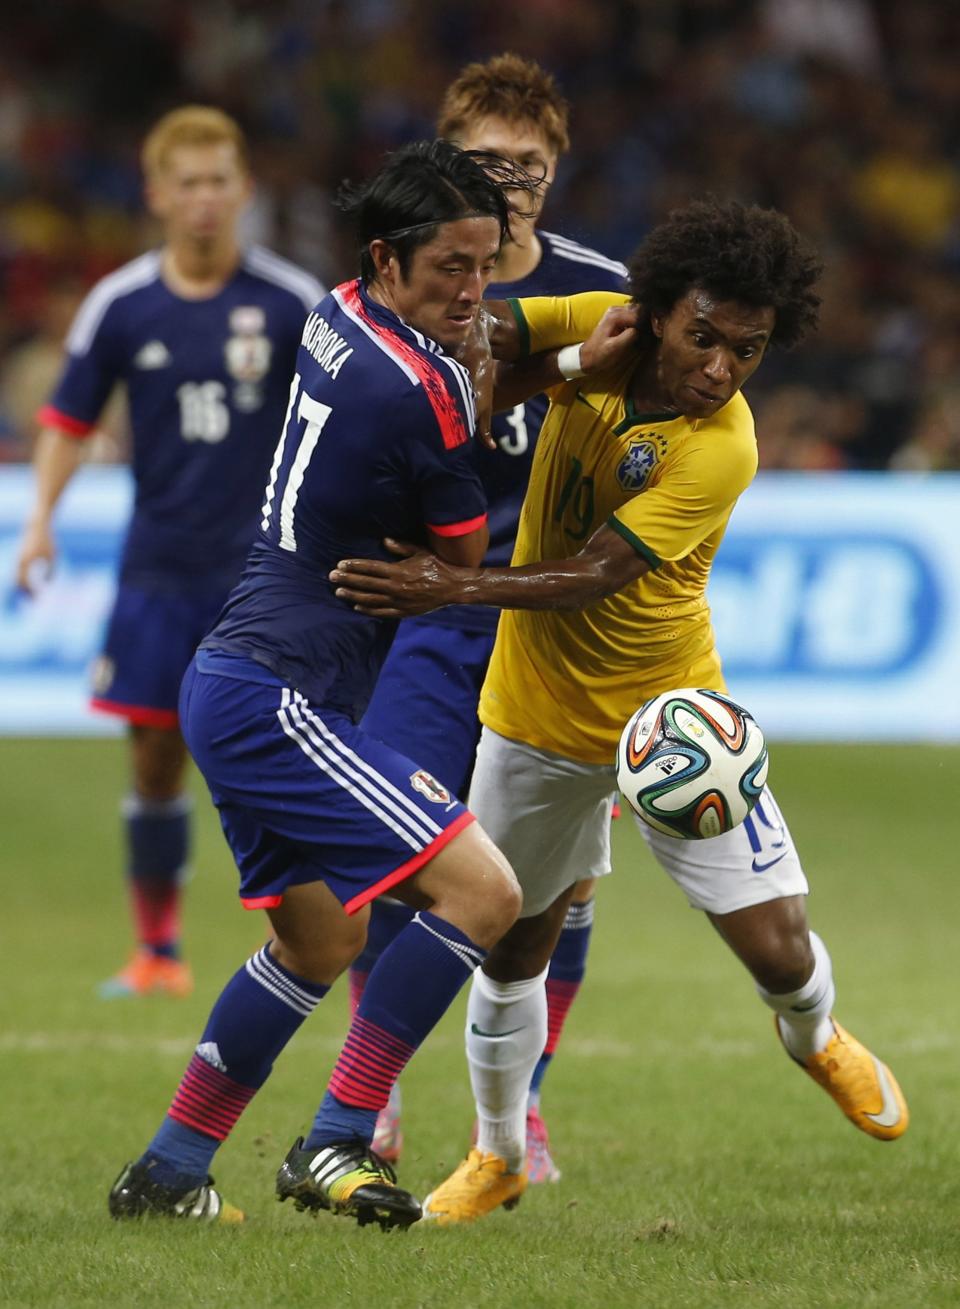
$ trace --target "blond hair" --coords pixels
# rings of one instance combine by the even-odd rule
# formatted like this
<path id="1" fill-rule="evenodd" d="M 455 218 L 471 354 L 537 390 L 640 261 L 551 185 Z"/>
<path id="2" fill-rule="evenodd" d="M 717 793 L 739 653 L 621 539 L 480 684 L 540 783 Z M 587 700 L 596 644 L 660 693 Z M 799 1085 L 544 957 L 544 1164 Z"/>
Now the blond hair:
<path id="1" fill-rule="evenodd" d="M 187 105 L 167 113 L 154 126 L 148 134 L 141 149 L 141 165 L 147 178 L 155 177 L 166 167 L 171 151 L 181 146 L 232 144 L 236 151 L 239 162 L 244 171 L 249 171 L 247 143 L 242 130 L 235 120 L 217 108 L 199 105 Z"/>
<path id="2" fill-rule="evenodd" d="M 506 53 L 492 58 L 485 63 L 475 62 L 466 66 L 447 90 L 438 113 L 437 130 L 440 136 L 455 140 L 478 118 L 493 116 L 515 123 L 529 124 L 541 132 L 554 152 L 559 155 L 569 148 L 568 106 L 553 77 L 534 61 L 512 53 Z"/>

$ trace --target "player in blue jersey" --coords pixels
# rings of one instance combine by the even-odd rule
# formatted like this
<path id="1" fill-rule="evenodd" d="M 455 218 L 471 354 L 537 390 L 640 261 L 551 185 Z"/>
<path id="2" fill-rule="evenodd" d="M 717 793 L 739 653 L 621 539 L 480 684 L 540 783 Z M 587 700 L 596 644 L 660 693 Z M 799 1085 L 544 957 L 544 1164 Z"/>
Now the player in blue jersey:
<path id="1" fill-rule="evenodd" d="M 134 510 L 123 551 L 118 592 L 95 675 L 93 706 L 124 718 L 130 726 L 132 789 L 123 802 L 128 876 L 138 947 L 129 965 L 100 989 L 104 995 L 186 994 L 193 986 L 189 969 L 179 955 L 181 889 L 189 852 L 189 803 L 185 790 L 187 752 L 178 726 L 177 697 L 185 667 L 237 579 L 255 530 L 263 484 L 285 408 L 304 320 L 324 291 L 313 277 L 263 248 L 241 249 L 237 226 L 252 191 L 245 142 L 237 124 L 217 109 L 190 105 L 166 115 L 147 136 L 142 155 L 150 208 L 163 224 L 164 244 L 107 276 L 88 294 L 68 334 L 66 366 L 48 405 L 43 409 L 36 461 L 36 503 L 22 542 L 18 581 L 29 589 L 38 565 L 51 566 L 56 553 L 50 524 L 55 504 L 82 457 L 83 438 L 90 434 L 115 384 L 126 386 L 133 437 Z"/>
<path id="2" fill-rule="evenodd" d="M 372 970 L 311 1131 L 292 1147 L 277 1177 L 278 1198 L 394 1227 L 417 1221 L 421 1207 L 369 1147 L 377 1117 L 398 1074 L 521 907 L 513 871 L 448 787 L 413 760 L 357 727 L 397 625 L 364 617 L 335 597 L 327 572 L 346 551 L 386 556 L 384 536 L 420 540 L 446 560 L 479 564 L 488 541 L 485 497 L 470 454 L 475 418 L 471 377 L 451 353 L 467 344 L 508 223 L 508 193 L 531 183 L 506 165 L 437 141 L 397 151 L 368 186 L 347 193 L 362 249 L 360 280 L 341 285 L 319 304 L 304 328 L 284 424 L 263 498 L 260 528 L 240 581 L 184 677 L 179 708 L 186 741 L 209 786 L 237 864 L 243 903 L 268 912 L 273 936 L 229 981 L 212 1012 L 168 1114 L 144 1155 L 124 1169 L 110 1193 L 110 1210 L 118 1218 L 149 1213 L 235 1221 L 243 1215 L 223 1202 L 207 1173 L 213 1155 L 295 1031 L 364 944 L 369 902 L 388 889 L 417 911 Z"/>
<path id="3" fill-rule="evenodd" d="M 534 62 L 509 53 L 465 67 L 446 92 L 438 117 L 438 134 L 468 149 L 492 150 L 541 180 L 535 205 L 512 217 L 510 235 L 501 250 L 488 297 L 564 295 L 591 290 L 625 290 L 626 267 L 569 239 L 538 229 L 537 222 L 560 156 L 568 148 L 567 107 L 552 77 Z M 402 622 L 363 722 L 364 728 L 383 740 L 401 746 L 431 770 L 453 793 L 465 799 L 480 732 L 477 703 L 496 635 L 498 611 L 478 606 L 456 606 Z M 493 419 L 494 450 L 475 445 L 477 465 L 488 501 L 490 540 L 485 565 L 509 565 L 538 434 L 547 409 L 547 397 L 540 394 Z M 548 1037 L 531 1084 L 527 1115 L 528 1175 L 530 1182 L 558 1181 L 560 1174 L 551 1157 L 546 1127 L 539 1111 L 541 1083 L 583 976 L 593 919 L 593 880 L 584 880 L 577 889 L 547 976 Z M 367 948 L 350 969 L 351 999 L 356 1005 L 376 958 L 410 918 L 410 909 L 386 897 L 373 905 Z M 373 1147 L 394 1163 L 400 1155 L 399 1089 L 397 1085 L 378 1122 Z"/>

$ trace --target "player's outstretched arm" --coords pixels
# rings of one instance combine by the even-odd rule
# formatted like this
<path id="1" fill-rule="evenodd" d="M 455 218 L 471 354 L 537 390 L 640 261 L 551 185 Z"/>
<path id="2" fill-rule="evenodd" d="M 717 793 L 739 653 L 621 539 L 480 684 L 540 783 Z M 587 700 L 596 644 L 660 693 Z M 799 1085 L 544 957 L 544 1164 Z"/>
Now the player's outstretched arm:
<path id="1" fill-rule="evenodd" d="M 52 515 L 57 502 L 81 460 L 82 442 L 53 428 L 44 428 L 38 435 L 34 461 L 36 490 L 33 509 L 24 529 L 18 551 L 16 579 L 18 587 L 30 592 L 36 591 L 38 569 L 49 573 L 57 555 L 51 528 Z"/>
<path id="2" fill-rule="evenodd" d="M 424 613 L 453 603 L 481 604 L 495 607 L 537 610 L 558 609 L 574 610 L 589 607 L 617 591 L 649 570 L 650 564 L 618 533 L 605 524 L 595 532 L 581 552 L 572 558 L 515 567 L 481 569 L 454 566 L 426 552 L 388 540 L 386 545 L 403 559 L 395 564 L 377 560 L 343 560 L 329 575 L 338 597 L 349 602 L 361 613 L 391 619 Z"/>
<path id="3" fill-rule="evenodd" d="M 490 449 L 496 449 L 490 422 L 493 413 L 507 410 L 567 380 L 600 372 L 618 365 L 636 348 L 639 308 L 633 304 L 613 306 L 606 311 L 589 337 L 578 346 L 557 348 L 522 357 L 518 324 L 506 301 L 484 301 L 470 336 L 459 353 L 460 360 L 471 371 L 478 402 L 477 438 Z"/>
<path id="4" fill-rule="evenodd" d="M 620 364 L 636 349 L 638 312 L 636 304 L 616 305 L 606 310 L 589 337 L 579 347 L 579 358 L 574 358 L 577 347 L 547 350 L 527 357 L 498 363 L 493 393 L 493 412 L 510 409 L 535 395 L 548 390 L 564 381 L 605 371 Z"/>

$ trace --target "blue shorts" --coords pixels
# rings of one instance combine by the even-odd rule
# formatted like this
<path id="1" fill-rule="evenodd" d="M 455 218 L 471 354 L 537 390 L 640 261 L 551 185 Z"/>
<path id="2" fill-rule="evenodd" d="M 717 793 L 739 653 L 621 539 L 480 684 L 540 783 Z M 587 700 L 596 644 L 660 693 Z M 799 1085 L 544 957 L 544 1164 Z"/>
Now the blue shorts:
<path id="1" fill-rule="evenodd" d="M 275 908 L 289 886 L 323 880 L 350 914 L 417 871 L 474 818 L 455 797 L 415 762 L 370 736 L 339 710 L 312 708 L 306 698 L 264 668 L 242 657 L 200 650 L 184 676 L 180 700 L 181 727 L 189 749 L 206 780 L 241 876 L 240 897 L 246 908 Z"/>
<path id="2" fill-rule="evenodd" d="M 389 744 L 398 745 L 419 761 L 453 793 L 462 797 L 467 793 L 480 733 L 477 705 L 495 639 L 495 632 L 469 632 L 415 618 L 401 622 L 361 725 L 363 730 Z"/>
<path id="3" fill-rule="evenodd" d="M 92 707 L 124 717 L 133 724 L 173 729 L 178 726 L 177 704 L 182 677 L 200 641 L 211 628 L 227 596 L 222 588 L 191 594 L 148 589 L 121 583 L 108 624 L 103 651 L 94 665 Z"/>

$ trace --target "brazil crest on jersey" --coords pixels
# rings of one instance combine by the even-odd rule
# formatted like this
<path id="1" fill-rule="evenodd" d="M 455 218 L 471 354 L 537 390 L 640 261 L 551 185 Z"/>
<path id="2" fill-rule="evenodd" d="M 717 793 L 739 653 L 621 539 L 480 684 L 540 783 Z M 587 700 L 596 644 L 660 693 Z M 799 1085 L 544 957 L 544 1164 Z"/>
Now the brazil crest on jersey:
<path id="1" fill-rule="evenodd" d="M 498 445 L 495 451 L 475 442 L 473 455 L 488 501 L 490 544 L 483 563 L 489 567 L 509 564 L 516 539 L 517 524 L 540 430 L 547 410 L 547 397 L 541 393 L 492 418 L 492 434 Z M 591 290 L 623 291 L 628 273 L 624 265 L 568 238 L 538 230 L 542 251 L 541 261 L 527 277 L 511 282 L 490 283 L 484 296 L 494 301 L 519 296 L 561 296 Z M 499 611 L 486 606 L 452 606 L 428 615 L 426 621 L 473 631 L 495 631 Z"/>
<path id="2" fill-rule="evenodd" d="M 263 499 L 259 533 L 241 579 L 202 648 L 228 650 L 258 660 L 316 704 L 331 704 L 357 718 L 363 711 L 397 624 L 364 616 L 336 597 L 327 574 L 344 556 L 389 558 L 382 541 L 386 536 L 427 544 L 426 528 L 443 537 L 467 534 L 486 522 L 485 498 L 470 455 L 476 415 L 470 374 L 438 346 L 372 299 L 356 280 L 334 289 L 308 318 L 300 346 L 284 424 Z"/>
<path id="3" fill-rule="evenodd" d="M 93 429 L 115 383 L 126 385 L 133 440 L 134 510 L 123 553 L 121 579 L 182 590 L 232 585 L 255 533 L 262 488 L 284 412 L 304 319 L 323 294 L 321 284 L 297 267 L 259 247 L 251 247 L 228 282 L 214 296 L 193 300 L 176 295 L 163 281 L 161 251 L 149 252 L 101 280 L 84 300 L 67 337 L 67 364 L 48 405 L 38 415 L 40 422 L 81 438 Z"/>
<path id="4" fill-rule="evenodd" d="M 756 474 L 757 454 L 752 414 L 740 393 L 707 419 L 636 413 L 627 396 L 636 362 L 630 359 L 616 369 L 553 388 L 521 516 L 514 565 L 576 555 L 596 529 L 607 522 L 651 563 L 651 571 L 607 599 L 579 612 L 504 610 L 480 706 L 480 719 L 498 733 L 587 763 L 612 763 L 622 727 L 643 700 L 678 685 L 724 688 L 705 593 L 711 565 L 735 501 Z M 544 298 L 511 302 L 532 352 L 585 340 L 609 305 L 627 303 L 625 296 L 597 293 L 562 299 Z"/>

